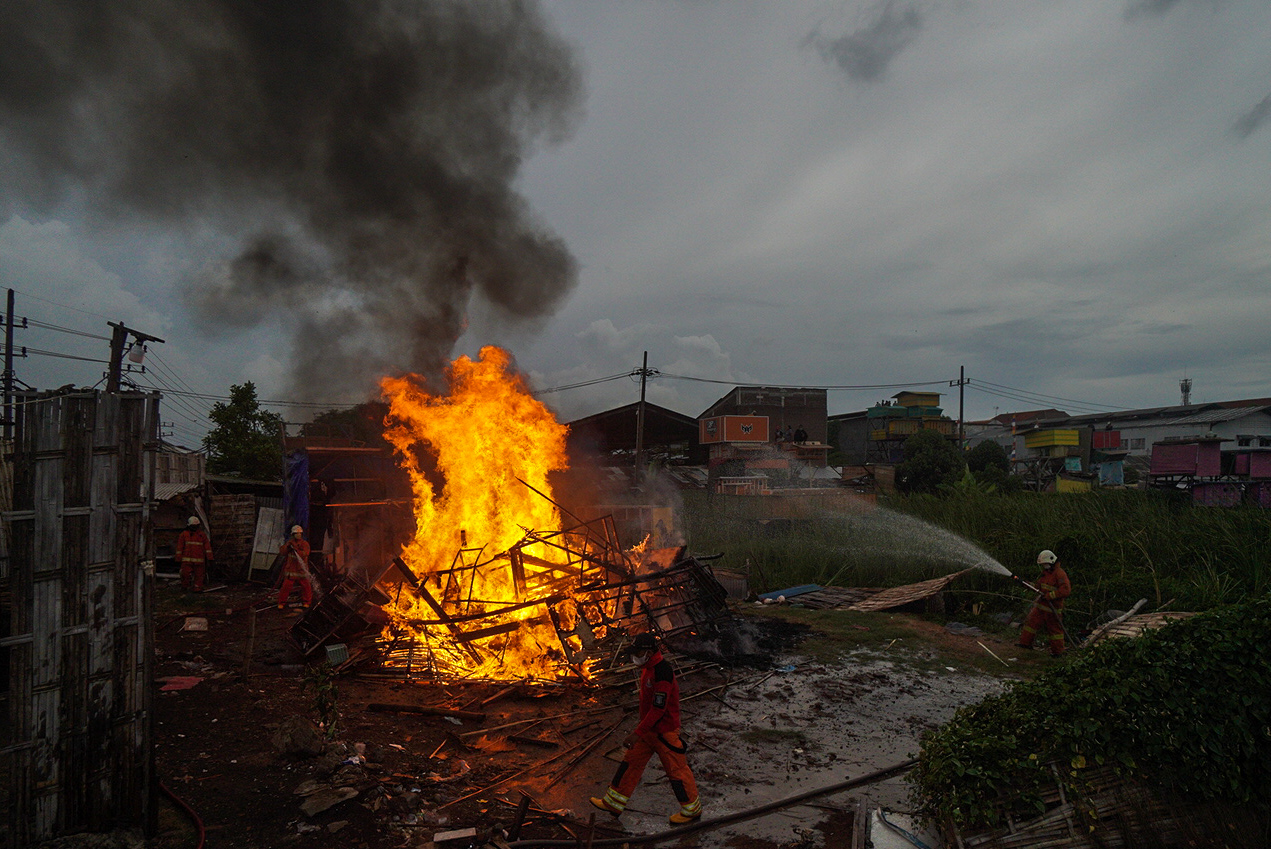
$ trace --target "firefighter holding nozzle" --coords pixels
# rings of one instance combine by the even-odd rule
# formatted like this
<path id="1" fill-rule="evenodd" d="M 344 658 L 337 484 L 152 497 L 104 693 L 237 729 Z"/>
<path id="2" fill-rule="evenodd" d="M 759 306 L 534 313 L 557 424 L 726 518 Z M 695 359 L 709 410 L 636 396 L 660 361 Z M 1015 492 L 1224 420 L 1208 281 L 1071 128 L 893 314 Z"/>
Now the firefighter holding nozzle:
<path id="1" fill-rule="evenodd" d="M 1070 579 L 1060 565 L 1058 556 L 1052 550 L 1042 550 L 1037 557 L 1037 563 L 1042 569 L 1042 573 L 1035 586 L 1025 584 L 1038 591 L 1038 595 L 1023 624 L 1018 643 L 1020 648 L 1031 649 L 1040 631 L 1048 641 L 1050 654 L 1057 657 L 1065 652 L 1065 632 L 1062 620 L 1063 601 L 1072 593 Z"/>

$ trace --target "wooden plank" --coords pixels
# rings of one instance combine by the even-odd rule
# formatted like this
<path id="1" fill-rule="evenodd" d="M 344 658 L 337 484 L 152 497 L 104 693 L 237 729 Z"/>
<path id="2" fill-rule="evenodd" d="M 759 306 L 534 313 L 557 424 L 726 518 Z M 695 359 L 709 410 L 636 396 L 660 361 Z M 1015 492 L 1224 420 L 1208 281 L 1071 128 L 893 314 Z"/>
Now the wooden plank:
<path id="1" fill-rule="evenodd" d="M 272 567 L 281 546 L 289 537 L 285 525 L 285 514 L 283 509 L 262 507 L 258 511 L 253 540 L 249 570 L 249 580 L 255 571 L 269 571 Z"/>

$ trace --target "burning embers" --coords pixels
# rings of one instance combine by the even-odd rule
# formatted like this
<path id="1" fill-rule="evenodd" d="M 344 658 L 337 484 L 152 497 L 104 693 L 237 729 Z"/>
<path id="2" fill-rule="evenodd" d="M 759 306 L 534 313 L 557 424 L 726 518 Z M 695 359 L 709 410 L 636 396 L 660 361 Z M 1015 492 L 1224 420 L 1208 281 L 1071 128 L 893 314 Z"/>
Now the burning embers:
<path id="1" fill-rule="evenodd" d="M 413 484 L 416 531 L 387 580 L 397 583 L 384 606 L 390 620 L 385 665 L 436 677 L 535 680 L 587 679 L 594 669 L 609 665 L 630 631 L 655 630 L 667 635 L 698 629 L 725 615 L 724 591 L 705 568 L 676 548 L 645 553 L 623 552 L 610 517 L 585 520 L 565 511 L 553 500 L 548 474 L 566 468 L 565 428 L 528 392 L 521 378 L 510 371 L 510 356 L 498 348 L 486 347 L 476 362 L 464 356 L 450 366 L 450 396 L 432 396 L 411 379 L 386 378 L 381 384 L 390 402 L 388 438 L 402 458 Z M 425 458 L 435 461 L 435 474 Z"/>

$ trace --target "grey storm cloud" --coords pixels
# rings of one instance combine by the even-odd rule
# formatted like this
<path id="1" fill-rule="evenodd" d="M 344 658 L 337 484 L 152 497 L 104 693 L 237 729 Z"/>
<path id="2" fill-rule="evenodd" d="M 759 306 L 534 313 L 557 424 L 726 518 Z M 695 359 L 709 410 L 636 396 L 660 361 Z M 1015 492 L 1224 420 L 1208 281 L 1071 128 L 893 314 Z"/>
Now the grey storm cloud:
<path id="1" fill-rule="evenodd" d="M 65 0 L 18 0 L 8 3 L 0 43 L 0 213 L 53 213 L 63 203 L 81 204 L 99 219 L 138 221 L 219 234 L 233 245 L 224 256 L 207 258 L 188 284 L 193 305 L 209 326 L 285 325 L 292 334 L 294 389 L 307 397 L 364 394 L 378 374 L 408 370 L 436 373 L 464 330 L 470 297 L 480 296 L 509 318 L 536 318 L 551 313 L 575 285 L 577 264 L 561 238 L 543 226 L 512 183 L 537 143 L 557 143 L 570 135 L 581 113 L 582 81 L 576 58 L 533 2 L 471 3 L 464 0 L 319 0 L 303 3 L 262 3 L 257 0 L 121 0 L 87 3 Z"/>
<path id="2" fill-rule="evenodd" d="M 923 18 L 917 3 L 900 3 L 888 0 L 871 9 L 872 21 L 854 32 L 832 39 L 815 32 L 808 39 L 815 45 L 823 58 L 836 64 L 850 79 L 861 82 L 873 82 L 882 78 L 891 63 L 917 36 L 922 27 Z"/>
<path id="3" fill-rule="evenodd" d="M 1143 15 L 1159 15 L 1164 14 L 1182 2 L 1182 0 L 1131 0 L 1126 9 L 1126 17 L 1131 18 Z"/>
<path id="4" fill-rule="evenodd" d="M 1234 125 L 1233 129 L 1236 134 L 1243 138 L 1251 136 L 1271 115 L 1271 93 L 1237 120 Z"/>

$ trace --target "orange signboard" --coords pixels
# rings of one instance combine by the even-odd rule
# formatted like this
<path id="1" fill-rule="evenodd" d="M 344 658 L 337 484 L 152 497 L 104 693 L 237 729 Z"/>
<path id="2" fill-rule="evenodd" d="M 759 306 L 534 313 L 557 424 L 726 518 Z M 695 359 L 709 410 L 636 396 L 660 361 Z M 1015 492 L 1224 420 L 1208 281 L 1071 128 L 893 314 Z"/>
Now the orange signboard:
<path id="1" fill-rule="evenodd" d="M 699 439 L 702 444 L 725 442 L 761 443 L 769 441 L 769 420 L 767 416 L 718 416 L 699 420 Z"/>

